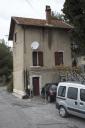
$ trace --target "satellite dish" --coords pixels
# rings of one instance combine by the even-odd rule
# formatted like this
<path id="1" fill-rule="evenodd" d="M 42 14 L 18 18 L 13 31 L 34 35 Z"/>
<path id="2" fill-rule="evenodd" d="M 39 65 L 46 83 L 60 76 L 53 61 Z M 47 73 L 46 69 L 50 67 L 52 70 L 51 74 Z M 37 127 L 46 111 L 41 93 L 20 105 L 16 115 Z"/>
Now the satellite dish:
<path id="1" fill-rule="evenodd" d="M 38 49 L 39 45 L 40 44 L 36 41 L 34 41 L 33 43 L 32 41 L 31 48 L 34 50 Z"/>

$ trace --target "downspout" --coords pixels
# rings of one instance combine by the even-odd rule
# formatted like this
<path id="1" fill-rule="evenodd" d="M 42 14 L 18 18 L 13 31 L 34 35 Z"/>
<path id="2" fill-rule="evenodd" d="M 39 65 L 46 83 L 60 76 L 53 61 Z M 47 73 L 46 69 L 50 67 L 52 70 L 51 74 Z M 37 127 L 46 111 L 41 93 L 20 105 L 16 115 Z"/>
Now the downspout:
<path id="1" fill-rule="evenodd" d="M 24 89 L 26 96 L 25 94 L 24 98 L 28 98 L 29 97 L 28 84 L 28 73 L 26 65 L 26 58 L 25 60 L 26 52 L 26 45 L 25 34 L 26 36 L 25 31 L 25 27 L 23 27 L 24 31 L 24 35 L 23 33 L 24 37 L 24 74 L 23 72 L 24 76 Z"/>
<path id="2" fill-rule="evenodd" d="M 24 69 L 23 73 L 24 77 L 24 90 L 26 94 L 26 71 L 25 58 L 26 49 L 25 38 L 25 27 L 23 25 L 23 31 L 24 29 L 23 34 L 23 39 L 24 45 L 23 43 L 24 47 L 24 60 L 23 58 L 24 62 Z"/>
<path id="3" fill-rule="evenodd" d="M 25 37 L 25 27 L 23 27 L 24 29 L 24 53 L 26 53 L 26 48 Z"/>

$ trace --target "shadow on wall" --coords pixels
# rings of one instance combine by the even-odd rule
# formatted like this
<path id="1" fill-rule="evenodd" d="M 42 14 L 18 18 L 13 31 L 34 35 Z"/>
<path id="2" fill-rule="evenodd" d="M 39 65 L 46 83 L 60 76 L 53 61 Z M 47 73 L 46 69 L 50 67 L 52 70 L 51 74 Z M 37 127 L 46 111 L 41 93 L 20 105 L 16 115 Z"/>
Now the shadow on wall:
<path id="1" fill-rule="evenodd" d="M 3 76 L 0 76 L 0 86 L 5 86 L 6 82 L 6 78 L 3 74 Z"/>

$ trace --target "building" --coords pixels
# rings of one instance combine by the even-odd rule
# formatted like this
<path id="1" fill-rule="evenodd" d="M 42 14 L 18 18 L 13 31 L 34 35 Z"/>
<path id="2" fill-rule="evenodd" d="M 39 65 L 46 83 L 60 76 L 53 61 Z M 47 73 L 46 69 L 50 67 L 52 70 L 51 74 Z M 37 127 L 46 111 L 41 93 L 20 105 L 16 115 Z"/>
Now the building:
<path id="1" fill-rule="evenodd" d="M 13 40 L 13 72 L 14 90 L 13 88 L 14 93 L 21 97 L 24 95 L 29 85 L 32 91 L 33 89 L 33 94 L 36 95 L 40 95 L 41 93 L 42 86 L 44 86 L 46 82 L 47 83 L 52 82 L 57 82 L 58 73 L 57 68 L 64 66 L 69 66 L 69 68 L 72 64 L 71 55 L 71 50 L 70 46 L 71 42 L 69 35 L 69 30 L 73 29 L 71 28 L 73 27 L 64 22 L 56 19 L 52 18 L 51 14 L 51 10 L 50 6 L 46 6 L 46 20 L 38 19 L 34 19 L 18 17 L 12 17 L 11 20 L 9 35 L 9 40 Z"/>

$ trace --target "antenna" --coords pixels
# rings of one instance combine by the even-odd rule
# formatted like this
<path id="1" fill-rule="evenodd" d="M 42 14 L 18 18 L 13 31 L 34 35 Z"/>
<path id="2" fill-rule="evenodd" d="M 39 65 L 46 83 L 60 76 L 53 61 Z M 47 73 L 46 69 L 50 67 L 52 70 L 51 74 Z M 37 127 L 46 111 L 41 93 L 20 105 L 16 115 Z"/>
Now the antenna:
<path id="1" fill-rule="evenodd" d="M 38 49 L 39 45 L 40 44 L 36 41 L 33 41 L 31 45 L 31 48 L 34 50 Z"/>

